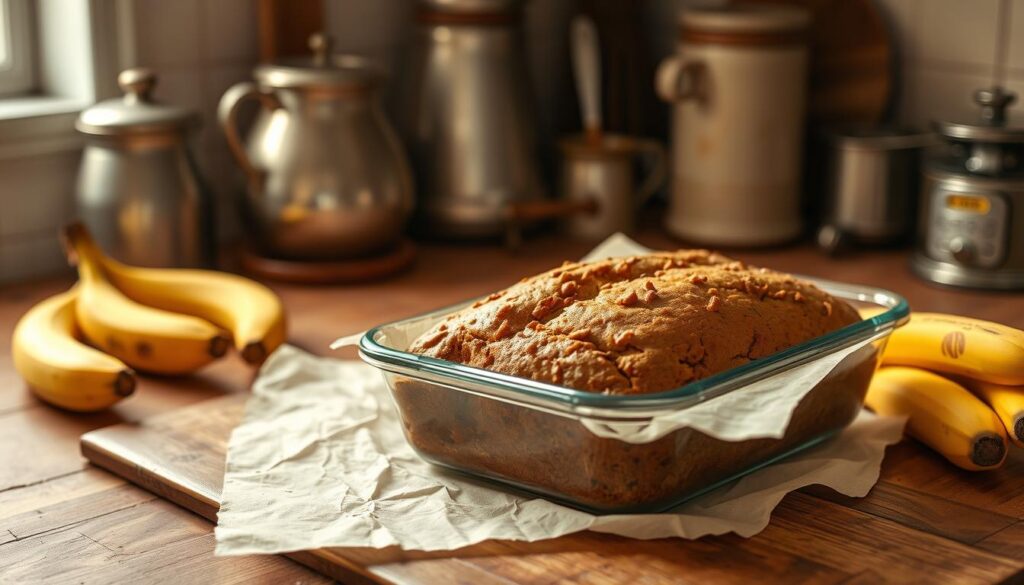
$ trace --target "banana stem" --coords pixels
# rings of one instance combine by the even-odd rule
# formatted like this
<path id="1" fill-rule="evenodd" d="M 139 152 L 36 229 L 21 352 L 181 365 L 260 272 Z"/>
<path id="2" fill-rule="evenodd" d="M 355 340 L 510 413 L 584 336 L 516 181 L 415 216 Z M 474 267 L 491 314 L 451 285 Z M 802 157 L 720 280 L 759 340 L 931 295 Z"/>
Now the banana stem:
<path id="1" fill-rule="evenodd" d="M 82 222 L 74 222 L 64 227 L 61 234 L 68 259 L 71 264 L 77 266 L 80 276 L 84 280 L 95 280 L 104 278 L 103 262 L 106 258 Z"/>

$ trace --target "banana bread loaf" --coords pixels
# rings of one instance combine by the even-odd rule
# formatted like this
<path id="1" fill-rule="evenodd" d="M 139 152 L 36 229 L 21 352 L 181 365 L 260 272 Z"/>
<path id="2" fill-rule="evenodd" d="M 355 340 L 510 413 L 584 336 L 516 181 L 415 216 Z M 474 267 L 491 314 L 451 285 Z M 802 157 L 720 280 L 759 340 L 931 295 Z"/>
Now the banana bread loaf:
<path id="1" fill-rule="evenodd" d="M 616 394 L 639 394 L 668 390 L 773 353 L 859 320 L 851 306 L 792 276 L 756 268 L 708 251 L 677 251 L 590 263 L 570 263 L 528 279 L 452 314 L 415 340 L 408 351 L 580 390 Z M 806 396 L 794 412 L 784 438 L 726 442 L 684 428 L 647 444 L 634 444 L 595 436 L 576 420 L 399 376 L 392 386 L 407 438 L 422 456 L 434 462 L 500 479 L 596 511 L 654 510 L 844 426 L 857 414 L 878 358 L 871 344 L 847 358 Z"/>
<path id="2" fill-rule="evenodd" d="M 856 310 L 813 286 L 782 273 L 755 268 L 714 253 L 700 250 L 663 253 L 591 263 L 571 263 L 523 281 L 452 315 L 413 342 L 411 352 L 581 390 L 617 394 L 651 393 L 667 390 L 777 352 L 859 320 Z"/>

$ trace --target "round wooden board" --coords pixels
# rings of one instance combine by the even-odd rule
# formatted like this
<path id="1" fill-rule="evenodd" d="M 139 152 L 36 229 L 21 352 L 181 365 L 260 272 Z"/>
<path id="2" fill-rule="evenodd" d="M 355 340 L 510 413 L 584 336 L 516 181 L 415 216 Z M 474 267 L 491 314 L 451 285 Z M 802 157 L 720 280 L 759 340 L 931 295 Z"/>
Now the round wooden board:
<path id="1" fill-rule="evenodd" d="M 875 125 L 882 121 L 889 108 L 894 83 L 895 65 L 891 32 L 887 23 L 872 0 L 743 0 L 747 2 L 767 3 L 803 7 L 812 14 L 811 37 L 811 60 L 809 110 L 809 119 L 815 126 Z"/>

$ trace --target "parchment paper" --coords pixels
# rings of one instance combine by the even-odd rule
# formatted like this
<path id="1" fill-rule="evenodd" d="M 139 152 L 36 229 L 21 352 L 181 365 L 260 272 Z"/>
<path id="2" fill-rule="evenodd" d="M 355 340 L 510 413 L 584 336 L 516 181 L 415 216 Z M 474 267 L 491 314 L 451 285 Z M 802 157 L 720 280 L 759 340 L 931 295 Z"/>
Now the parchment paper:
<path id="1" fill-rule="evenodd" d="M 451 550 L 489 539 L 537 541 L 588 529 L 642 539 L 676 536 L 689 538 L 733 532 L 748 538 L 762 530 L 784 494 L 809 484 L 823 484 L 849 496 L 864 496 L 875 482 L 886 446 L 900 440 L 904 420 L 877 417 L 865 412 L 836 438 L 753 474 L 663 514 L 595 516 L 540 499 L 517 494 L 445 472 L 419 459 L 403 438 L 399 420 L 379 372 L 359 362 L 318 358 L 286 345 L 272 355 L 260 372 L 242 422 L 230 438 L 216 537 L 218 555 L 273 553 L 333 546 L 383 547 L 395 545 L 412 550 Z"/>

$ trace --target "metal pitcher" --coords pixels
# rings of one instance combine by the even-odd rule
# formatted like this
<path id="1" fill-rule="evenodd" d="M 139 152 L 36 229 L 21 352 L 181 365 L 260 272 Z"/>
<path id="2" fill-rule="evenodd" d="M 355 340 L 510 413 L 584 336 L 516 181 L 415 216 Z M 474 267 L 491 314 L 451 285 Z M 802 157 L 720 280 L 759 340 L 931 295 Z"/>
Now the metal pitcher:
<path id="1" fill-rule="evenodd" d="M 158 79 L 150 69 L 136 68 L 123 71 L 117 78 L 125 96 L 101 102 L 83 111 L 76 123 L 76 129 L 88 137 L 79 169 L 76 190 L 77 213 L 104 249 L 120 260 L 129 264 L 156 267 L 196 267 L 210 265 L 214 258 L 214 224 L 211 198 L 203 183 L 187 145 L 188 139 L 199 123 L 198 115 L 192 111 L 156 102 L 150 97 Z"/>
<path id="2" fill-rule="evenodd" d="M 270 255 L 298 259 L 328 259 L 364 256 L 383 251 L 398 241 L 413 207 L 412 181 L 404 152 L 381 107 L 378 91 L 384 79 L 381 71 L 361 57 L 332 55 L 330 38 L 318 34 L 309 39 L 314 58 L 258 66 L 254 72 L 255 82 L 242 82 L 229 89 L 220 100 L 219 117 L 231 151 L 248 178 L 248 194 L 242 209 L 256 242 Z M 236 122 L 239 104 L 248 99 L 257 100 L 261 107 L 246 144 L 239 134 Z"/>
<path id="3" fill-rule="evenodd" d="M 503 211 L 509 203 L 540 199 L 543 195 L 539 169 L 535 122 L 521 30 L 522 4 L 521 0 L 424 0 L 418 3 L 417 24 L 400 105 L 400 127 L 409 145 L 420 196 L 418 230 L 448 237 L 475 237 L 501 234 L 504 223 Z"/>

